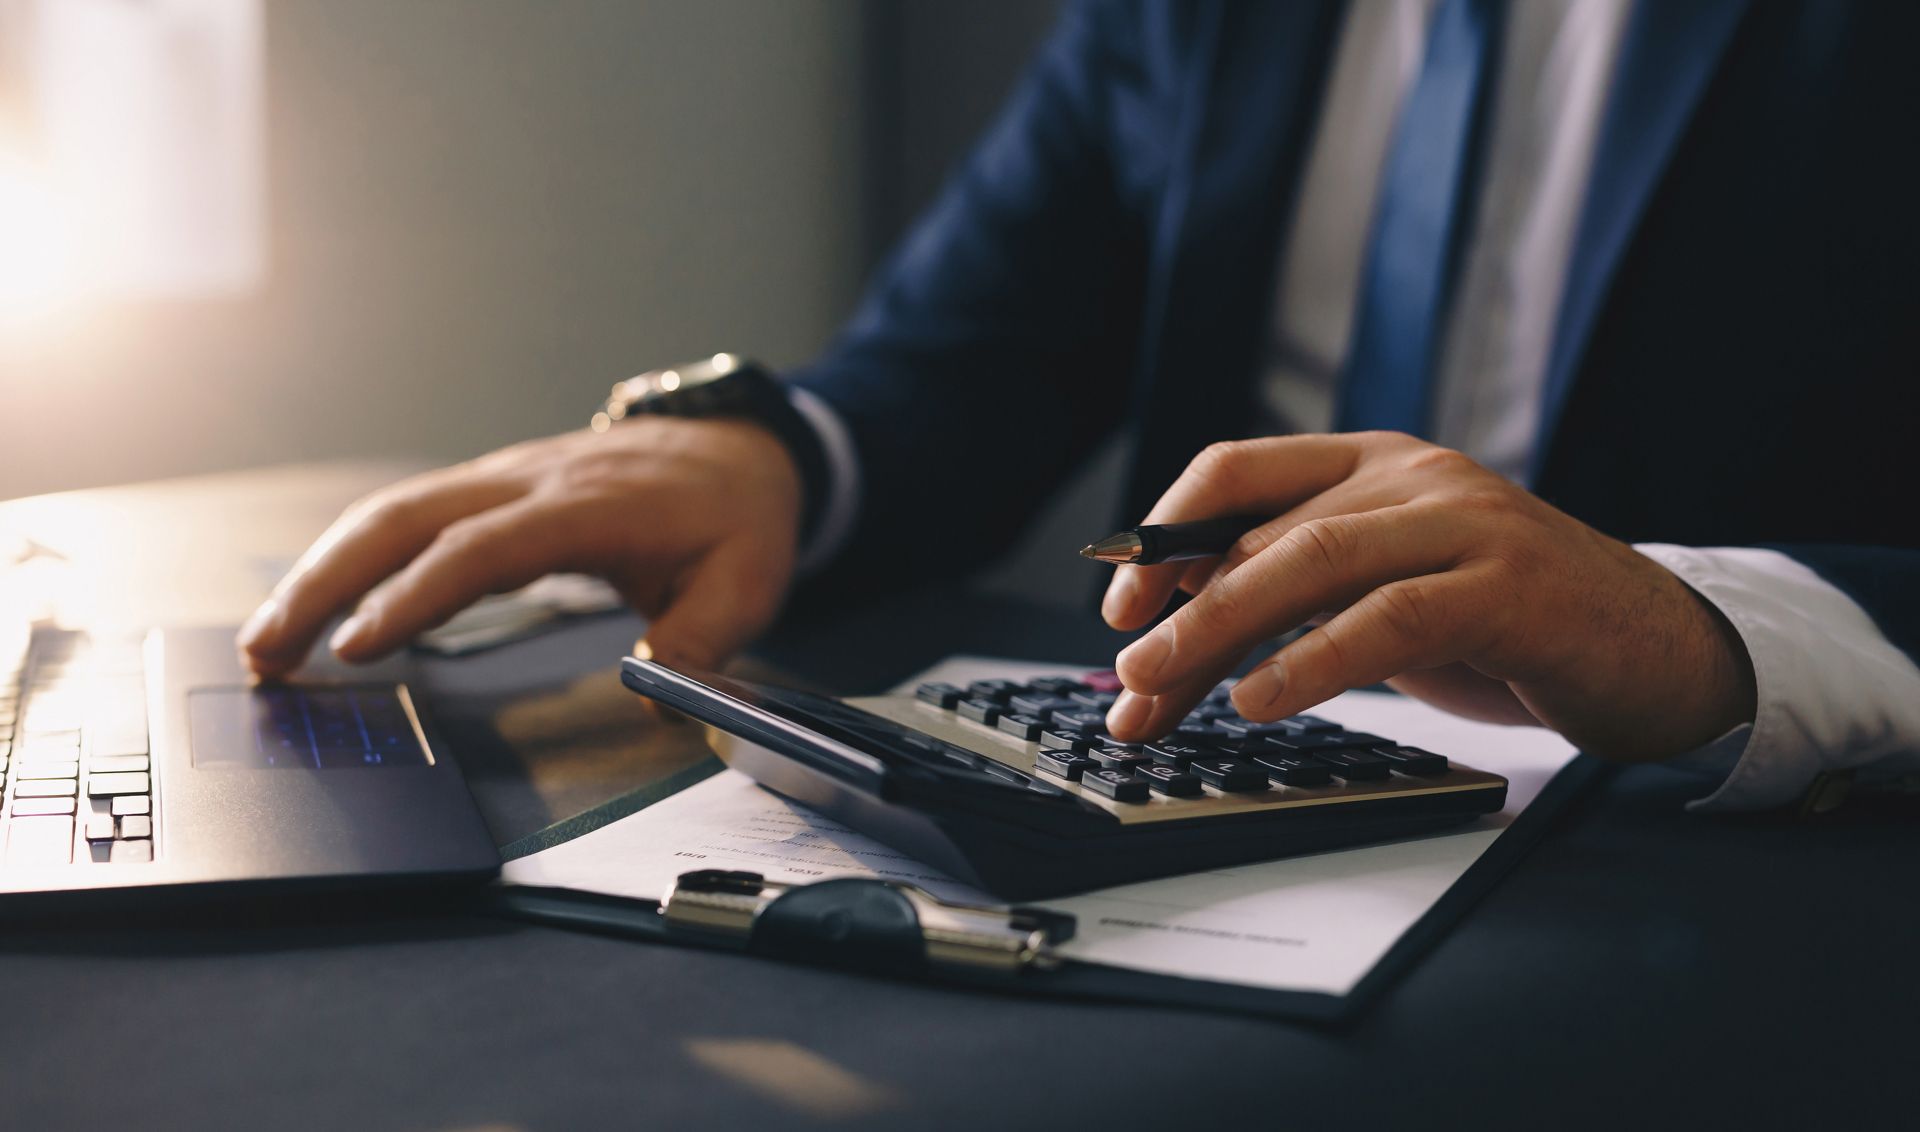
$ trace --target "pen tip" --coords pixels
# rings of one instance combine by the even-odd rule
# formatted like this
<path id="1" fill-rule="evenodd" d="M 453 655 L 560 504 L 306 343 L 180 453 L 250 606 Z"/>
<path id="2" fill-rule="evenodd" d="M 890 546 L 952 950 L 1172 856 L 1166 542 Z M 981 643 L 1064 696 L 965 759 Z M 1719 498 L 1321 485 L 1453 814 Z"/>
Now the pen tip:
<path id="1" fill-rule="evenodd" d="M 1121 564 L 1135 561 L 1143 548 L 1140 538 L 1135 532 L 1122 532 L 1106 537 L 1084 548 L 1080 553 L 1085 558 L 1112 564 Z"/>

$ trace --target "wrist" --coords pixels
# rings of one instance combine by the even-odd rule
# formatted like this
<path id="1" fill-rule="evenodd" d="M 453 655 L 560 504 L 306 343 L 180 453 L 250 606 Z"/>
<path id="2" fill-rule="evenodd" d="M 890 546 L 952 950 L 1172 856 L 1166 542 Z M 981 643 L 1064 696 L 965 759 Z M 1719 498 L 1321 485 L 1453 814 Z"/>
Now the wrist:
<path id="1" fill-rule="evenodd" d="M 603 411 L 595 414 L 591 424 L 596 431 L 604 431 L 623 420 L 647 416 L 661 416 L 750 422 L 775 439 L 784 450 L 799 485 L 799 538 L 803 545 L 815 537 L 826 510 L 832 478 L 826 445 L 811 421 L 796 407 L 791 390 L 760 365 L 732 354 L 723 353 L 668 369 L 651 371 L 617 384 Z"/>

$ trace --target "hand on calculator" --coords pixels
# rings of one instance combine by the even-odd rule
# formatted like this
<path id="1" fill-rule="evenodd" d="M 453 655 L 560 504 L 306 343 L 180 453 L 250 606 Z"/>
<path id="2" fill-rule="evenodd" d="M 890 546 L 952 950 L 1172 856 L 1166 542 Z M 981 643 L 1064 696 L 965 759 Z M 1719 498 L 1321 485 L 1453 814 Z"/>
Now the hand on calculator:
<path id="1" fill-rule="evenodd" d="M 1109 713 L 1109 731 L 1125 740 L 1158 736 L 1183 717 L 1258 643 L 1322 618 L 1325 622 L 1252 671 L 1233 691 L 1233 704 L 1247 720 L 1276 720 L 1303 711 L 1343 691 L 1384 681 L 1452 712 L 1495 722 L 1544 724 L 1595 754 L 1630 759 L 1666 758 L 1703 745 L 1755 715 L 1755 676 L 1741 639 L 1721 614 L 1662 565 L 1558 510 L 1462 455 L 1397 433 L 1276 437 L 1215 445 L 1198 456 L 1150 512 L 1149 524 L 1246 513 L 1276 516 L 1244 537 L 1223 557 L 1156 566 L 1119 566 L 1102 608 L 1115 628 L 1136 629 L 1153 620 L 1178 586 L 1196 597 L 1121 654 L 1115 666 L 1127 689 Z"/>

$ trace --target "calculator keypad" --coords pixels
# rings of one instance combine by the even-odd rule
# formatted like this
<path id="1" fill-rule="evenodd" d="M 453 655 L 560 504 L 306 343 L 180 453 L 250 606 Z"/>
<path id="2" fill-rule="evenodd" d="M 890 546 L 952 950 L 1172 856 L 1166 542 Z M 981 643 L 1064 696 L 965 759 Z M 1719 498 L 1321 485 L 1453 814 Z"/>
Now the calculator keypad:
<path id="1" fill-rule="evenodd" d="M 1111 673 L 1093 673 L 1079 680 L 1051 677 L 1030 681 L 982 680 L 964 686 L 931 682 L 915 689 L 916 701 L 1016 740 L 1035 742 L 1032 765 L 1040 781 L 1068 782 L 1128 809 L 1149 804 L 1179 806 L 1210 797 L 1255 798 L 1272 792 L 1318 794 L 1353 789 L 1414 788 L 1452 769 L 1446 757 L 1369 733 L 1349 731 L 1324 718 L 1306 715 L 1259 724 L 1241 718 L 1230 703 L 1231 684 L 1221 684 L 1165 738 L 1149 743 L 1123 743 L 1104 732 L 1104 710 L 1111 705 L 1118 686 Z"/>

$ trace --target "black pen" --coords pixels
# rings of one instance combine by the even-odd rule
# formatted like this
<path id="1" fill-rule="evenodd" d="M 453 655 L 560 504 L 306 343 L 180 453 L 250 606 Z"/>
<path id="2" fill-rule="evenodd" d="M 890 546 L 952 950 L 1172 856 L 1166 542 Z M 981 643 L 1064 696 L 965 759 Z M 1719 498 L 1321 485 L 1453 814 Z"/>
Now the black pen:
<path id="1" fill-rule="evenodd" d="M 1223 554 L 1243 535 L 1267 521 L 1259 517 L 1238 516 L 1162 525 L 1145 525 L 1115 533 L 1088 545 L 1080 553 L 1083 557 L 1112 564 L 1150 565 L 1201 558 Z"/>

